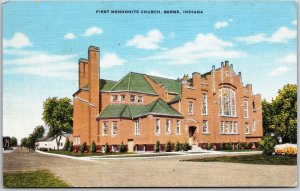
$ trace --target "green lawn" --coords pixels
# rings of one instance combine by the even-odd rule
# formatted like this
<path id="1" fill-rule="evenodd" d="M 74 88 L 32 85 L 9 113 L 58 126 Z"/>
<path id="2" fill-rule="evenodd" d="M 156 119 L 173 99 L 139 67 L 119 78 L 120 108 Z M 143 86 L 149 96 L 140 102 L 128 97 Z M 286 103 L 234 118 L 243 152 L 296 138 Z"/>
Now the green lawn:
<path id="1" fill-rule="evenodd" d="M 63 181 L 54 176 L 53 174 L 48 171 L 44 170 L 40 170 L 36 171 L 28 171 L 4 172 L 3 175 L 3 183 L 4 187 L 9 188 L 30 188 L 43 187 L 47 188 L 54 187 L 69 187 L 69 185 Z"/>
<path id="2" fill-rule="evenodd" d="M 282 155 L 269 156 L 260 154 L 258 155 L 253 155 L 235 156 L 231 156 L 213 157 L 209 158 L 193 159 L 184 160 L 184 161 L 201 162 L 221 162 L 240 163 L 251 164 L 270 165 L 297 165 L 297 157 L 289 156 L 280 156 Z"/>

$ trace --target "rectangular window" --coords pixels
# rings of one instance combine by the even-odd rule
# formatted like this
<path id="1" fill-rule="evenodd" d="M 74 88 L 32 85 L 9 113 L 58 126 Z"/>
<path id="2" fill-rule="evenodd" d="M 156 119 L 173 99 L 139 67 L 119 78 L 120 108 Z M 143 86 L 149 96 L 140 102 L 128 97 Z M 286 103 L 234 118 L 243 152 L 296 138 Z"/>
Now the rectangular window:
<path id="1" fill-rule="evenodd" d="M 102 135 L 107 135 L 108 133 L 108 121 L 107 123 L 106 121 L 102 123 Z"/>
<path id="2" fill-rule="evenodd" d="M 112 102 L 117 102 L 118 100 L 118 95 L 112 95 Z"/>
<path id="3" fill-rule="evenodd" d="M 138 103 L 143 103 L 143 96 L 138 96 Z"/>
<path id="4" fill-rule="evenodd" d="M 202 115 L 207 115 L 208 111 L 207 113 L 207 94 L 206 93 L 202 93 Z"/>
<path id="5" fill-rule="evenodd" d="M 160 119 L 156 119 L 155 132 L 156 134 L 160 134 Z"/>
<path id="6" fill-rule="evenodd" d="M 180 134 L 180 120 L 176 120 L 176 134 Z"/>
<path id="7" fill-rule="evenodd" d="M 170 119 L 166 119 L 166 134 L 170 134 L 171 132 L 171 120 Z"/>
<path id="8" fill-rule="evenodd" d="M 248 118 L 248 101 L 246 100 L 244 100 L 244 117 L 247 118 Z"/>
<path id="9" fill-rule="evenodd" d="M 219 89 L 219 102 L 218 100 L 219 104 L 219 114 L 220 116 L 223 115 L 223 111 L 222 106 L 223 105 L 222 100 L 222 89 Z"/>
<path id="10" fill-rule="evenodd" d="M 234 134 L 238 134 L 237 122 L 234 122 Z"/>
<path id="11" fill-rule="evenodd" d="M 188 102 L 188 113 L 189 115 L 193 115 L 193 102 Z"/>
<path id="12" fill-rule="evenodd" d="M 130 98 L 130 102 L 133 103 L 135 102 L 135 95 L 131 95 Z"/>
<path id="13" fill-rule="evenodd" d="M 233 132 L 233 123 L 231 122 L 229 122 L 229 134 L 232 134 Z"/>
<path id="14" fill-rule="evenodd" d="M 140 135 L 140 121 L 138 120 L 139 121 L 135 121 L 135 135 Z"/>
<path id="15" fill-rule="evenodd" d="M 114 121 L 112 123 L 112 135 L 117 135 L 118 131 L 117 123 L 118 122 Z"/>
<path id="16" fill-rule="evenodd" d="M 203 120 L 203 133 L 208 133 L 208 121 L 207 120 Z"/>
<path id="17" fill-rule="evenodd" d="M 222 121 L 220 125 L 220 133 L 223 134 L 224 134 L 224 122 Z"/>
<path id="18" fill-rule="evenodd" d="M 256 132 L 256 122 L 257 121 L 253 120 L 253 132 Z"/>
<path id="19" fill-rule="evenodd" d="M 121 95 L 120 98 L 120 102 L 125 102 L 125 95 Z"/>
<path id="20" fill-rule="evenodd" d="M 229 121 L 225 122 L 225 132 L 224 130 L 225 134 L 227 134 L 229 133 L 229 122 L 227 122 Z"/>
<path id="21" fill-rule="evenodd" d="M 247 122 L 245 125 L 245 132 L 246 134 L 250 134 L 249 124 Z"/>

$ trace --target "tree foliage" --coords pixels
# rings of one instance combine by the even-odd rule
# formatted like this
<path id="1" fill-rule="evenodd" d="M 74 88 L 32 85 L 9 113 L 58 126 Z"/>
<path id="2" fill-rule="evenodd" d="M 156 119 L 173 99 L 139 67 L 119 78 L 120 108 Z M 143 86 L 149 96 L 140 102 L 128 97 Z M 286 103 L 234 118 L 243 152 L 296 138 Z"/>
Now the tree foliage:
<path id="1" fill-rule="evenodd" d="M 43 106 L 44 111 L 43 112 L 43 119 L 45 123 L 46 124 L 50 127 L 48 135 L 50 137 L 56 137 L 57 149 L 59 148 L 59 143 L 61 139 L 63 132 L 71 133 L 72 132 L 72 128 L 73 120 L 72 121 L 73 113 L 73 107 L 69 98 L 62 98 L 52 97 L 54 98 L 49 98 L 44 101 Z"/>
<path id="2" fill-rule="evenodd" d="M 18 145 L 18 141 L 17 141 L 16 137 L 11 137 L 10 142 L 11 140 L 10 145 L 10 146 L 14 147 Z"/>
<path id="3" fill-rule="evenodd" d="M 273 100 L 270 103 L 265 100 L 262 102 L 263 112 L 263 118 L 264 134 L 276 133 L 274 134 L 282 137 L 283 142 L 288 142 L 297 143 L 297 85 L 293 84 L 288 84 L 278 91 L 278 96 Z"/>
<path id="4" fill-rule="evenodd" d="M 45 132 L 44 126 L 40 125 L 36 127 L 33 131 L 28 137 L 24 138 L 21 139 L 21 145 L 22 147 L 26 147 L 30 149 L 35 149 L 35 144 L 38 138 L 41 138 Z"/>

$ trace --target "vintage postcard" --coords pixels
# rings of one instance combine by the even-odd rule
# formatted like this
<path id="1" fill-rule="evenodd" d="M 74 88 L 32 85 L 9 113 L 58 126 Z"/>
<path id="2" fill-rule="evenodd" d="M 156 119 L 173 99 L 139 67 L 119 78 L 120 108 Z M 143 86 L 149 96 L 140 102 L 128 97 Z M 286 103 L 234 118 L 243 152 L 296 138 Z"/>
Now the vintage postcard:
<path id="1" fill-rule="evenodd" d="M 4 188 L 102 187 L 297 187 L 297 1 L 287 1 L 139 1 L 20 1 L 8 0 L 3 2 L 3 79 L 3 184 Z"/>

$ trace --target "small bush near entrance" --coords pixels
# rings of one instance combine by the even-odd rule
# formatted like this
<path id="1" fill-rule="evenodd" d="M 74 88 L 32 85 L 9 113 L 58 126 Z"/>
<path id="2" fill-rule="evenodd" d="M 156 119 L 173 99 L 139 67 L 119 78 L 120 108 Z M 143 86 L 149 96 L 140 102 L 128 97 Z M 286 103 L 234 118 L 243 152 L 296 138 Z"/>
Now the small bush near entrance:
<path id="1" fill-rule="evenodd" d="M 184 143 L 183 146 L 183 151 L 188 151 L 189 149 L 189 144 L 188 143 Z"/>
<path id="2" fill-rule="evenodd" d="M 272 155 L 272 154 L 274 151 L 274 147 L 276 143 L 276 141 L 270 136 L 266 136 L 259 142 L 259 146 L 260 148 L 263 152 L 263 154 L 268 155 Z"/>
<path id="3" fill-rule="evenodd" d="M 108 153 L 109 149 L 108 144 L 107 142 L 104 147 L 104 153 Z"/>
<path id="4" fill-rule="evenodd" d="M 121 153 L 125 152 L 125 147 L 123 143 L 123 141 L 120 146 L 120 151 Z"/>
<path id="5" fill-rule="evenodd" d="M 73 151 L 73 142 L 71 140 L 69 147 L 68 146 L 68 151 L 71 152 Z"/>
<path id="6" fill-rule="evenodd" d="M 83 153 L 84 153 L 84 152 L 86 149 L 86 142 L 85 142 L 81 145 L 80 150 L 80 152 Z"/>
<path id="7" fill-rule="evenodd" d="M 63 150 L 68 150 L 69 146 L 70 146 L 70 142 L 68 138 L 67 137 Z"/>
<path id="8" fill-rule="evenodd" d="M 90 151 L 88 152 L 92 153 L 95 153 L 96 151 L 96 145 L 94 141 L 93 141 L 90 147 Z"/>
<path id="9" fill-rule="evenodd" d="M 177 151 L 181 150 L 180 149 L 180 143 L 177 141 L 174 146 L 174 150 Z"/>
<path id="10" fill-rule="evenodd" d="M 169 140 L 166 145 L 165 150 L 167 152 L 171 152 L 171 145 Z"/>
<path id="11" fill-rule="evenodd" d="M 156 152 L 160 152 L 160 142 L 158 140 L 154 146 L 154 151 Z"/>
<path id="12" fill-rule="evenodd" d="M 212 145 L 213 144 L 209 143 L 207 145 L 207 150 L 211 150 L 212 149 Z"/>

